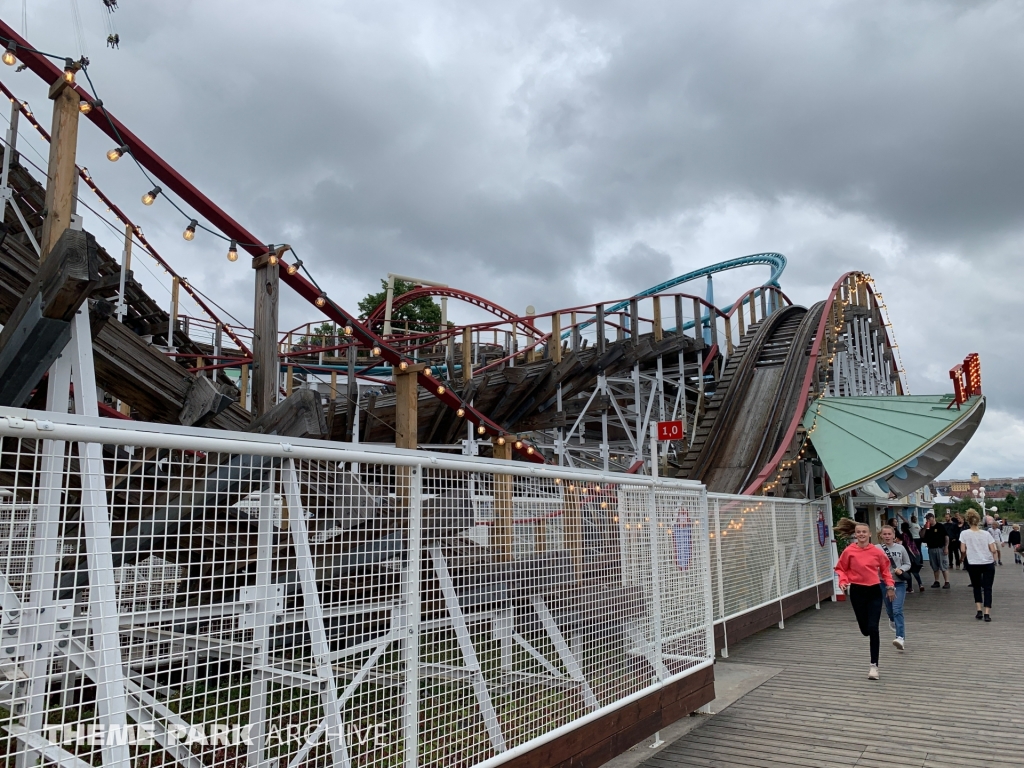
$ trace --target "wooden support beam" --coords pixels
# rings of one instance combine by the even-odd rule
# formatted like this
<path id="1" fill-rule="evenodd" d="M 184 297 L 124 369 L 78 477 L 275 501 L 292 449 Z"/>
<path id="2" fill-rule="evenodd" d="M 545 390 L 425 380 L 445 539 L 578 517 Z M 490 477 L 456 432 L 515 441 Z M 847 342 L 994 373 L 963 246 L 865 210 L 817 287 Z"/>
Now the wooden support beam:
<path id="1" fill-rule="evenodd" d="M 399 448 L 414 449 L 418 448 L 418 396 L 417 375 L 426 368 L 426 364 L 420 363 L 409 366 L 405 371 L 394 370 L 393 376 L 396 386 L 396 424 L 395 445 Z"/>
<path id="2" fill-rule="evenodd" d="M 604 304 L 598 304 L 596 307 L 596 318 L 595 322 L 596 334 L 596 342 L 599 355 L 603 355 L 606 349 L 605 324 L 605 317 Z"/>
<path id="3" fill-rule="evenodd" d="M 554 363 L 560 363 L 562 358 L 562 349 L 561 332 L 560 313 L 556 312 L 551 317 L 551 333 L 548 344 L 549 352 L 549 356 Z"/>
<path id="4" fill-rule="evenodd" d="M 750 315 L 750 325 L 753 325 L 757 322 L 756 317 L 756 313 L 755 309 L 756 305 L 755 298 L 751 293 L 748 304 Z"/>
<path id="5" fill-rule="evenodd" d="M 252 411 L 256 418 L 266 413 L 275 405 L 277 398 L 279 370 L 278 327 L 279 273 L 279 260 L 264 257 L 254 260 L 255 287 L 252 388 Z"/>
<path id="6" fill-rule="evenodd" d="M 494 478 L 494 492 L 493 549 L 498 560 L 511 561 L 513 557 L 513 476 L 495 473 Z M 512 441 L 508 438 L 502 438 L 492 437 L 492 454 L 495 459 L 511 461 L 512 457 Z"/>
<path id="7" fill-rule="evenodd" d="M 358 384 L 356 376 L 358 349 L 353 342 L 346 350 L 346 411 L 347 417 L 345 437 L 346 442 L 352 442 L 355 438 L 354 426 L 358 395 Z M 332 387 L 334 380 L 332 375 Z"/>
<path id="8" fill-rule="evenodd" d="M 694 330 L 694 338 L 698 340 L 703 340 L 702 309 L 702 305 L 698 299 L 694 297 L 693 302 L 693 308 L 695 321 Z M 709 320 L 714 324 L 714 318 L 712 315 Z"/>
<path id="9" fill-rule="evenodd" d="M 466 326 L 463 331 L 462 350 L 462 376 L 464 382 L 468 382 L 472 377 L 473 368 L 472 353 L 472 326 Z"/>
<path id="10" fill-rule="evenodd" d="M 233 403 L 232 399 L 219 391 L 218 387 L 208 378 L 197 375 L 191 382 L 185 397 L 185 403 L 179 415 L 179 422 L 185 426 L 204 426 Z"/>
<path id="11" fill-rule="evenodd" d="M 271 434 L 296 437 L 324 437 L 327 433 L 327 425 L 319 394 L 307 389 L 300 389 L 290 397 L 283 400 L 263 415 L 252 422 L 247 431 L 259 434 Z"/>
<path id="12" fill-rule="evenodd" d="M 0 405 L 19 407 L 24 403 L 45 372 L 65 348 L 71 337 L 71 322 L 101 278 L 99 271 L 100 262 L 96 242 L 92 235 L 85 232 L 66 229 L 54 246 L 0 332 Z"/>
<path id="13" fill-rule="evenodd" d="M 731 356 L 733 351 L 733 344 L 731 328 L 730 318 L 727 314 L 724 318 L 724 330 L 726 338 L 726 348 L 727 356 Z"/>
<path id="14" fill-rule="evenodd" d="M 40 262 L 45 261 L 63 233 L 71 224 L 71 216 L 74 210 L 75 188 L 79 177 L 76 165 L 76 155 L 80 98 L 73 88 L 68 87 L 64 79 L 60 78 L 51 86 L 50 97 L 53 102 L 53 112 L 45 198 L 46 214 L 43 225 L 40 244 Z"/>
<path id="15" fill-rule="evenodd" d="M 737 319 L 739 336 L 741 341 L 746 332 L 744 314 L 744 309 L 742 303 L 740 303 L 735 314 Z"/>
<path id="16" fill-rule="evenodd" d="M 653 304 L 653 319 L 654 329 L 653 327 L 654 340 L 659 342 L 663 340 L 663 329 L 662 316 L 661 297 L 656 295 L 652 298 Z"/>
<path id="17" fill-rule="evenodd" d="M 629 305 L 630 329 L 630 337 L 634 342 L 638 339 L 640 334 L 639 323 L 639 314 L 638 299 L 635 298 L 630 300 Z"/>

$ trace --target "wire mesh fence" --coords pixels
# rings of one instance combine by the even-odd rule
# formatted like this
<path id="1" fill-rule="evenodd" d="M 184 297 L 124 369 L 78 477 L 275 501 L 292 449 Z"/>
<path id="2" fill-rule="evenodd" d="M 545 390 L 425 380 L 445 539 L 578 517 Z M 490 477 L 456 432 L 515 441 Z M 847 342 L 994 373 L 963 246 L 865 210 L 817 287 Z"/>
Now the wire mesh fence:
<path id="1" fill-rule="evenodd" d="M 819 577 L 823 564 L 800 548 L 815 544 L 811 506 L 777 501 L 773 511 L 749 498 L 712 498 L 697 484 L 395 451 L 358 451 L 330 444 L 148 425 L 113 425 L 98 419 L 51 416 L 56 422 L 0 418 L 0 751 L 10 767 L 56 762 L 63 766 L 469 766 L 499 764 L 594 717 L 711 664 L 714 655 L 713 620 Z"/>

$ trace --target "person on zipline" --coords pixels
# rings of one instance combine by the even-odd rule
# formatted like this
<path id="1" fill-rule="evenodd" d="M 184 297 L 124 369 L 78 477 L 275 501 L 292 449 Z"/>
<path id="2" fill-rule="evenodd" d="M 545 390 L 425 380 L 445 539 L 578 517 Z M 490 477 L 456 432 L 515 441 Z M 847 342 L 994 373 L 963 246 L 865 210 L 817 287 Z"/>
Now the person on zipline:
<path id="1" fill-rule="evenodd" d="M 849 596 L 862 635 L 869 637 L 871 662 L 868 675 L 869 680 L 879 680 L 879 621 L 883 603 L 883 593 L 879 586 L 884 580 L 886 597 L 892 602 L 895 598 L 895 586 L 889 560 L 881 549 L 872 544 L 869 525 L 843 517 L 835 526 L 835 532 L 848 539 L 853 538 L 854 542 L 845 548 L 835 568 L 841 589 Z"/>

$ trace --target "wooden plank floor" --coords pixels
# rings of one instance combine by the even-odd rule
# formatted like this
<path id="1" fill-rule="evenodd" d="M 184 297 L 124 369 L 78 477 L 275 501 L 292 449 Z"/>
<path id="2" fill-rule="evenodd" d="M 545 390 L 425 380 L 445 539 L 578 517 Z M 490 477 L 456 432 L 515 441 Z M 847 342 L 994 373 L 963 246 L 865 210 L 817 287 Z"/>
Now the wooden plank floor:
<path id="1" fill-rule="evenodd" d="M 890 644 L 893 638 L 883 610 L 880 681 L 868 681 L 868 640 L 860 635 L 849 603 L 823 603 L 820 611 L 809 610 L 787 620 L 785 630 L 768 629 L 731 647 L 729 661 L 783 668 L 779 673 L 642 764 L 651 768 L 774 768 L 791 765 L 809 768 L 959 768 L 1024 766 L 1024 747 L 1019 737 L 1024 723 L 1024 572 L 1003 549 L 1004 566 L 997 567 L 992 623 L 978 622 L 966 572 L 951 573 L 952 590 L 930 589 L 907 596 L 907 650 L 901 653 Z"/>

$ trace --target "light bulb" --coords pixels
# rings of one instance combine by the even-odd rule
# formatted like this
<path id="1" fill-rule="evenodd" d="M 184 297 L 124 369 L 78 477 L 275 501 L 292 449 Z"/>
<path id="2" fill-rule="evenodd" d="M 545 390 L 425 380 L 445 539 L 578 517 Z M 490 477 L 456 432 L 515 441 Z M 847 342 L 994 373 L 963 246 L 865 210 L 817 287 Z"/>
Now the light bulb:
<path id="1" fill-rule="evenodd" d="M 381 349 L 377 346 L 375 346 L 371 348 L 371 356 L 375 357 L 379 357 L 381 353 Z"/>
<path id="2" fill-rule="evenodd" d="M 430 378 L 433 374 L 432 369 L 428 367 L 424 369 L 423 374 L 424 375 Z"/>
<path id="3" fill-rule="evenodd" d="M 562 483 L 562 479 L 555 477 L 554 481 L 556 485 L 560 485 Z M 516 446 L 518 447 L 516 448 L 521 447 L 521 443 Z"/>
<path id="4" fill-rule="evenodd" d="M 319 308 L 323 308 L 327 302 L 327 297 L 325 292 L 321 292 L 319 296 L 315 300 L 315 305 Z"/>
<path id="5" fill-rule="evenodd" d="M 148 206 L 152 205 L 161 192 L 161 187 L 157 186 L 150 191 L 144 194 L 141 199 L 143 204 Z"/>
<path id="6" fill-rule="evenodd" d="M 345 336 L 351 336 L 353 332 L 353 330 L 351 326 L 345 326 L 343 331 Z"/>
<path id="7" fill-rule="evenodd" d="M 465 416 L 465 409 L 461 407 L 457 409 L 456 413 L 457 417 L 461 418 Z"/>
<path id="8" fill-rule="evenodd" d="M 404 360 L 400 362 L 398 368 L 402 371 L 406 371 L 408 368 L 408 363 Z"/>
<path id="9" fill-rule="evenodd" d="M 535 453 L 535 449 L 531 446 L 527 446 L 527 452 L 529 455 L 533 455 Z"/>
<path id="10" fill-rule="evenodd" d="M 518 450 L 522 449 L 523 445 L 522 441 L 517 440 L 514 444 L 514 447 Z"/>
<path id="11" fill-rule="evenodd" d="M 8 46 L 2 56 L 3 62 L 9 66 L 12 66 L 17 63 L 17 59 L 15 51 L 15 45 L 12 41 Z"/>
<path id="12" fill-rule="evenodd" d="M 302 260 L 296 260 L 295 262 L 287 266 L 286 271 L 288 275 L 295 275 L 299 270 L 302 266 Z"/>
<path id="13" fill-rule="evenodd" d="M 230 262 L 234 262 L 238 260 L 237 243 L 235 240 L 231 240 L 229 246 L 227 257 Z"/>
<path id="14" fill-rule="evenodd" d="M 107 158 L 112 162 L 116 162 L 125 154 L 130 151 L 127 145 L 122 145 L 108 151 L 106 154 Z"/>
<path id="15" fill-rule="evenodd" d="M 187 241 L 191 241 L 195 238 L 196 230 L 198 223 L 196 219 L 191 219 L 189 224 L 186 228 L 183 233 L 183 238 Z"/>
<path id="16" fill-rule="evenodd" d="M 92 104 L 88 101 L 82 100 L 79 105 L 79 109 L 80 113 L 84 114 L 88 114 L 93 109 Z"/>
<path id="17" fill-rule="evenodd" d="M 277 254 L 271 253 L 268 258 L 268 264 L 271 266 L 276 266 L 279 260 Z M 321 304 L 317 306 L 322 306 Z"/>
<path id="18" fill-rule="evenodd" d="M 446 389 L 444 386 L 438 386 L 436 391 L 438 395 L 442 395 L 445 393 Z"/>
<path id="19" fill-rule="evenodd" d="M 481 435 L 485 434 L 486 430 L 485 426 L 481 424 L 477 428 L 477 433 Z"/>
<path id="20" fill-rule="evenodd" d="M 75 76 L 76 66 L 72 59 L 68 58 L 65 58 L 65 66 L 63 74 L 63 78 L 67 84 L 74 84 L 75 80 Z"/>
<path id="21" fill-rule="evenodd" d="M 500 436 L 496 439 L 496 443 L 500 446 L 504 446 L 506 441 L 504 437 Z"/>

